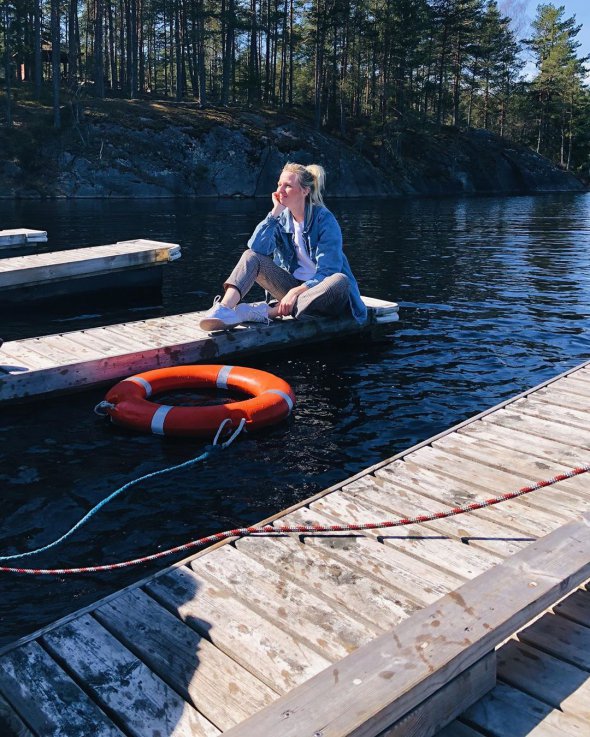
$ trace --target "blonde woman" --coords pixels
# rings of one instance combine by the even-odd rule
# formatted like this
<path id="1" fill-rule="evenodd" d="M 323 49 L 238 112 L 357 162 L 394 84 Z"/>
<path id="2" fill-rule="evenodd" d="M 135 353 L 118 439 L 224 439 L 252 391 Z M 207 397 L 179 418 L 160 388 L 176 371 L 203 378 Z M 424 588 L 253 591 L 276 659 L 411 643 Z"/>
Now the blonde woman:
<path id="1" fill-rule="evenodd" d="M 323 204 L 325 173 L 321 166 L 287 163 L 281 172 L 276 191 L 272 193 L 272 209 L 268 215 L 256 228 L 248 243 L 248 247 L 224 284 L 225 295 L 216 298 L 212 307 L 200 322 L 200 327 L 205 331 L 223 330 L 244 322 L 264 322 L 288 316 L 298 319 L 309 316 L 351 314 L 359 323 L 366 319 L 366 309 L 360 297 L 358 286 L 343 251 L 341 230 L 334 216 Z M 276 301 L 272 304 L 263 303 L 251 304 L 242 301 L 255 282 L 263 287 Z"/>

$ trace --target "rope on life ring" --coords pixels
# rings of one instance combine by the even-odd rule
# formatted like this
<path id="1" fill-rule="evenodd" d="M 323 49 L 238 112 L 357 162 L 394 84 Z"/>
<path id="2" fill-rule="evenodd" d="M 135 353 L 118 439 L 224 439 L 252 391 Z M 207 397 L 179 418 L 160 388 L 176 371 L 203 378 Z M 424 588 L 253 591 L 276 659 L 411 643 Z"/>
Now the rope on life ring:
<path id="1" fill-rule="evenodd" d="M 169 436 L 213 437 L 223 421 L 227 420 L 230 427 L 235 429 L 243 419 L 247 429 L 257 429 L 279 422 L 291 413 L 295 400 L 295 395 L 287 382 L 267 372 L 255 369 L 228 365 L 189 365 L 158 369 L 138 374 L 123 380 L 110 389 L 105 398 L 99 405 L 103 414 L 109 415 L 113 423 L 143 432 Z M 216 389 L 241 391 L 251 396 L 246 400 L 208 406 L 178 406 L 159 404 L 149 399 L 153 395 L 179 389 Z"/>

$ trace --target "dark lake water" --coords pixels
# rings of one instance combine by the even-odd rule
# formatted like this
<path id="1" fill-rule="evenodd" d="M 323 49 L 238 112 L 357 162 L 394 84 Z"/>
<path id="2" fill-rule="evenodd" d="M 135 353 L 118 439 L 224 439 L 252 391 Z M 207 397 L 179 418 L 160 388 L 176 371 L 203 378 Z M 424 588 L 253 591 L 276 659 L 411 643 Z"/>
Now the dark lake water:
<path id="1" fill-rule="evenodd" d="M 347 252 L 364 294 L 400 302 L 400 322 L 385 329 L 378 343 L 343 342 L 299 348 L 245 359 L 240 363 L 273 371 L 291 384 L 299 400 L 291 421 L 254 436 L 240 437 L 227 451 L 188 471 L 151 480 L 118 499 L 63 545 L 26 563 L 44 567 L 89 565 L 123 560 L 167 548 L 210 533 L 259 520 L 590 358 L 590 194 L 500 198 L 328 202 L 342 224 Z M 134 435 L 103 422 L 92 411 L 105 389 L 1 409 L 0 480 L 2 484 L 0 555 L 44 545 L 63 533 L 97 502 L 129 480 L 200 455 L 202 442 Z M 27 227 L 48 230 L 50 239 L 45 250 L 103 244 L 142 236 L 182 244 L 183 259 L 164 268 L 163 304 L 101 310 L 80 303 L 67 312 L 27 312 L 16 309 L 2 315 L 0 336 L 11 339 L 205 308 L 244 247 L 249 234 L 268 209 L 266 201 L 214 201 L 0 202 L 0 228 Z M 156 570 L 145 568 L 72 578 L 31 578 L 0 574 L 0 646 Z"/>

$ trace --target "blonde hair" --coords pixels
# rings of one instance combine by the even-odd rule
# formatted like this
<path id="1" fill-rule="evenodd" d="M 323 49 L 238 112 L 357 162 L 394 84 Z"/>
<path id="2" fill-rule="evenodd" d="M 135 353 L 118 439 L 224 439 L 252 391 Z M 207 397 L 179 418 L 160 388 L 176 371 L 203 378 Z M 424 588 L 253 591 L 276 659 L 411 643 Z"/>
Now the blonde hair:
<path id="1" fill-rule="evenodd" d="M 311 189 L 307 196 L 311 205 L 323 205 L 323 192 L 325 184 L 325 169 L 320 165 L 316 164 L 312 164 L 305 166 L 295 163 L 289 162 L 283 167 L 283 171 L 287 171 L 297 175 L 298 182 L 301 187 Z"/>

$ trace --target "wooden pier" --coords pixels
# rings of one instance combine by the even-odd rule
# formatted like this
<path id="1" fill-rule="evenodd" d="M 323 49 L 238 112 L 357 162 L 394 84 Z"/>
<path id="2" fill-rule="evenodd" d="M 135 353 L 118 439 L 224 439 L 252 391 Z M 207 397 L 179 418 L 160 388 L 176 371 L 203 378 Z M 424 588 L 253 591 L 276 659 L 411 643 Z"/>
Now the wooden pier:
<path id="1" fill-rule="evenodd" d="M 590 476 L 581 474 L 498 505 L 422 524 L 356 533 L 275 534 L 225 541 L 6 648 L 0 654 L 0 715 L 16 734 L 41 737 L 91 735 L 275 737 L 429 737 L 441 730 L 439 737 L 588 735 L 590 722 Z M 274 524 L 373 522 L 444 511 L 509 492 L 587 463 L 590 456 L 590 366 L 589 362 L 359 474 L 278 515 Z"/>
<path id="2" fill-rule="evenodd" d="M 143 239 L 138 239 L 107 245 L 0 259 L 0 302 L 40 301 L 51 298 L 84 294 L 102 287 L 126 286 L 151 282 L 161 285 L 161 269 L 152 269 L 179 258 L 181 254 L 179 245 Z"/>
<path id="3" fill-rule="evenodd" d="M 47 241 L 47 231 L 28 229 L 10 229 L 8 230 L 0 230 L 0 250 L 5 249 L 13 249 L 20 246 L 32 245 L 38 243 L 42 243 Z"/>
<path id="4" fill-rule="evenodd" d="M 366 324 L 360 325 L 351 317 L 297 321 L 287 318 L 269 325 L 251 324 L 226 331 L 207 333 L 198 328 L 203 312 L 195 312 L 53 335 L 6 342 L 0 351 L 0 403 L 53 393 L 77 390 L 119 379 L 146 370 L 180 364 L 206 362 L 213 363 L 240 355 L 343 336 L 370 329 L 374 325 L 398 320 L 398 307 L 396 303 L 364 297 L 369 313 Z"/>

